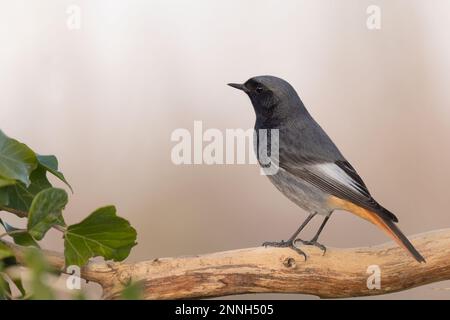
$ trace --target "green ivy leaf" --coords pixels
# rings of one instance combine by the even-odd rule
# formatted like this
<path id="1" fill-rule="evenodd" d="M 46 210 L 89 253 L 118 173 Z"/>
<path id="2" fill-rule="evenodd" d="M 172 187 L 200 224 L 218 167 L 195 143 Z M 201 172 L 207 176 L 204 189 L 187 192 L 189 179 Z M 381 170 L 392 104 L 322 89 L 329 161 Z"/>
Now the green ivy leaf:
<path id="1" fill-rule="evenodd" d="M 0 241 L 0 260 L 2 260 L 6 258 L 13 257 L 14 255 L 12 251 L 7 245 Z"/>
<path id="2" fill-rule="evenodd" d="M 20 277 L 21 276 L 14 278 L 10 276 L 10 278 L 11 280 L 19 291 L 21 295 L 21 297 L 24 297 L 26 295 L 26 291 L 23 285 L 22 280 Z"/>
<path id="3" fill-rule="evenodd" d="M 9 179 L 1 177 L 0 178 L 0 188 L 1 188 L 12 185 L 16 183 L 16 180 Z"/>
<path id="4" fill-rule="evenodd" d="M 73 193 L 73 190 L 71 186 L 67 181 L 63 174 L 59 171 L 58 170 L 58 162 L 57 158 L 53 155 L 37 155 L 37 159 L 40 165 L 50 172 L 66 184 L 70 189 Z"/>
<path id="5" fill-rule="evenodd" d="M 8 282 L 8 279 L 13 283 L 20 293 L 20 296 L 14 298 L 22 298 L 26 295 L 26 291 L 24 287 L 21 279 L 21 275 L 14 272 L 10 272 L 10 271 L 4 263 L 4 261 L 0 261 L 0 299 L 8 299 L 8 300 L 12 298 L 12 292 L 11 287 Z"/>
<path id="6" fill-rule="evenodd" d="M 35 153 L 27 146 L 7 136 L 0 130 L 0 176 L 6 179 L 20 181 L 28 186 L 31 182 L 29 177 L 31 173 L 37 166 L 37 159 Z"/>
<path id="7" fill-rule="evenodd" d="M 11 290 L 8 281 L 4 278 L 2 274 L 0 273 L 0 300 L 10 300 L 11 294 Z M 0 272 L 2 271 L 2 268 L 0 268 Z"/>
<path id="8" fill-rule="evenodd" d="M 48 188 L 52 187 L 46 176 L 46 169 L 41 166 L 37 166 L 39 167 L 32 172 L 30 177 L 31 183 L 27 188 L 25 184 L 19 182 L 12 186 L 0 189 L 0 205 L 24 212 L 28 212 L 30 208 L 32 202 L 35 196 L 41 191 Z"/>
<path id="9" fill-rule="evenodd" d="M 36 300 L 51 300 L 55 298 L 55 294 L 52 288 L 48 284 L 45 280 L 47 274 L 54 273 L 55 271 L 48 263 L 43 255 L 39 249 L 33 248 L 27 248 L 25 252 L 25 265 L 30 269 L 31 273 L 30 285 L 31 299 Z"/>
<path id="10" fill-rule="evenodd" d="M 27 228 L 32 237 L 37 240 L 41 240 L 49 229 L 56 224 L 60 224 L 62 211 L 68 202 L 68 196 L 65 190 L 56 188 L 49 188 L 38 193 L 33 200 L 29 212 Z"/>
<path id="11" fill-rule="evenodd" d="M 108 260 L 123 261 L 129 254 L 132 247 L 136 245 L 136 230 L 132 227 L 128 221 L 116 215 L 116 210 L 114 206 L 109 206 L 98 209 L 78 224 L 72 225 L 68 227 L 64 237 L 64 250 L 66 266 L 73 265 L 83 266 L 91 257 L 101 256 Z"/>
<path id="12" fill-rule="evenodd" d="M 7 206 L 9 202 L 9 195 L 8 188 L 0 188 L 0 207 L 3 206 Z M 0 209 L 1 211 L 1 207 Z"/>
<path id="13" fill-rule="evenodd" d="M 8 224 L 1 219 L 0 218 L 0 223 L 4 228 L 7 233 L 11 236 L 16 244 L 23 246 L 31 246 L 39 248 L 38 244 L 28 232 L 27 230 L 18 229 Z"/>

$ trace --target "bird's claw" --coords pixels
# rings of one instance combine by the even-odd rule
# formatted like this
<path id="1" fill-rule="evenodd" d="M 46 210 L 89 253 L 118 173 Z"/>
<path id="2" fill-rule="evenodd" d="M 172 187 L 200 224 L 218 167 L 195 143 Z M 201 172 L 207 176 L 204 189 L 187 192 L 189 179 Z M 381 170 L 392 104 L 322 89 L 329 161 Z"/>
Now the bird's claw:
<path id="1" fill-rule="evenodd" d="M 307 256 L 302 250 L 295 246 L 295 241 L 286 241 L 282 240 L 279 242 L 264 242 L 262 245 L 265 247 L 269 246 L 272 247 L 286 247 L 290 248 L 298 253 L 298 254 L 303 256 L 306 262 L 307 258 Z"/>
<path id="2" fill-rule="evenodd" d="M 311 240 L 307 241 L 301 239 L 297 239 L 293 242 L 295 246 L 296 241 L 297 242 L 301 242 L 304 245 L 310 245 L 315 246 L 322 250 L 323 252 L 322 256 L 323 254 L 324 256 L 327 250 L 327 249 L 324 245 L 320 243 L 315 240 Z"/>

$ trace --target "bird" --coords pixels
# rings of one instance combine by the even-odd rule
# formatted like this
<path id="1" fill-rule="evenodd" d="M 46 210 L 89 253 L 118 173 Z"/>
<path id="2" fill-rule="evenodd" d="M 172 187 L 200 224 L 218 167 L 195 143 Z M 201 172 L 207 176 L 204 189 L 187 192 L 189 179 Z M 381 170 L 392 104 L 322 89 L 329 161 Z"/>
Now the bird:
<path id="1" fill-rule="evenodd" d="M 334 210 L 343 210 L 351 213 L 370 222 L 382 230 L 409 253 L 416 261 L 421 263 L 426 261 L 397 226 L 398 218 L 391 212 L 378 203 L 372 196 L 363 180 L 352 165 L 348 162 L 328 135 L 313 118 L 308 111 L 294 88 L 286 80 L 273 76 L 266 75 L 252 77 L 243 84 L 235 83 L 227 84 L 248 94 L 256 115 L 254 131 L 278 129 L 278 141 L 272 141 L 269 134 L 267 138 L 267 149 L 271 150 L 270 145 L 276 143 L 278 150 L 278 159 L 273 160 L 273 165 L 277 166 L 277 173 L 266 175 L 279 191 L 309 214 L 306 219 L 288 240 L 279 242 L 264 242 L 263 246 L 284 247 L 290 247 L 306 258 L 306 254 L 296 245 L 299 241 L 305 245 L 314 245 L 326 252 L 326 247 L 318 241 L 319 237 Z M 317 215 L 323 217 L 323 221 L 313 238 L 308 241 L 297 238 L 302 230 Z M 261 160 L 256 151 L 258 162 L 262 166 Z M 256 135 L 258 142 L 259 147 L 259 135 Z"/>

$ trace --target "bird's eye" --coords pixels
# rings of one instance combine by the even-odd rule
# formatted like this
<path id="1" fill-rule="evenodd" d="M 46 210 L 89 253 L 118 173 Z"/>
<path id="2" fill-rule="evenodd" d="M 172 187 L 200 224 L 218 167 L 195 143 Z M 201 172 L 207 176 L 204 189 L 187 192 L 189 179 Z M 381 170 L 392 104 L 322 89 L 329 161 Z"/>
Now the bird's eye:
<path id="1" fill-rule="evenodd" d="M 261 86 L 257 86 L 259 87 L 256 87 L 255 91 L 258 93 L 262 93 L 264 90 L 265 89 Z"/>

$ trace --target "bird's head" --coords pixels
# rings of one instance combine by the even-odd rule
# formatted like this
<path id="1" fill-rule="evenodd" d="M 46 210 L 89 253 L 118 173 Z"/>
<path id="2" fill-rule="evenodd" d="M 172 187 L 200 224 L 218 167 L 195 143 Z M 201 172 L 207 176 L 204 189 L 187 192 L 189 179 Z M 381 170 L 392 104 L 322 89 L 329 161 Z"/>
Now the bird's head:
<path id="1" fill-rule="evenodd" d="M 272 76 L 256 76 L 248 80 L 243 84 L 229 83 L 228 85 L 234 88 L 244 91 L 249 97 L 253 105 L 257 118 L 257 122 L 276 125 L 292 116 L 303 109 L 304 107 L 294 88 L 286 81 L 280 78 Z"/>

